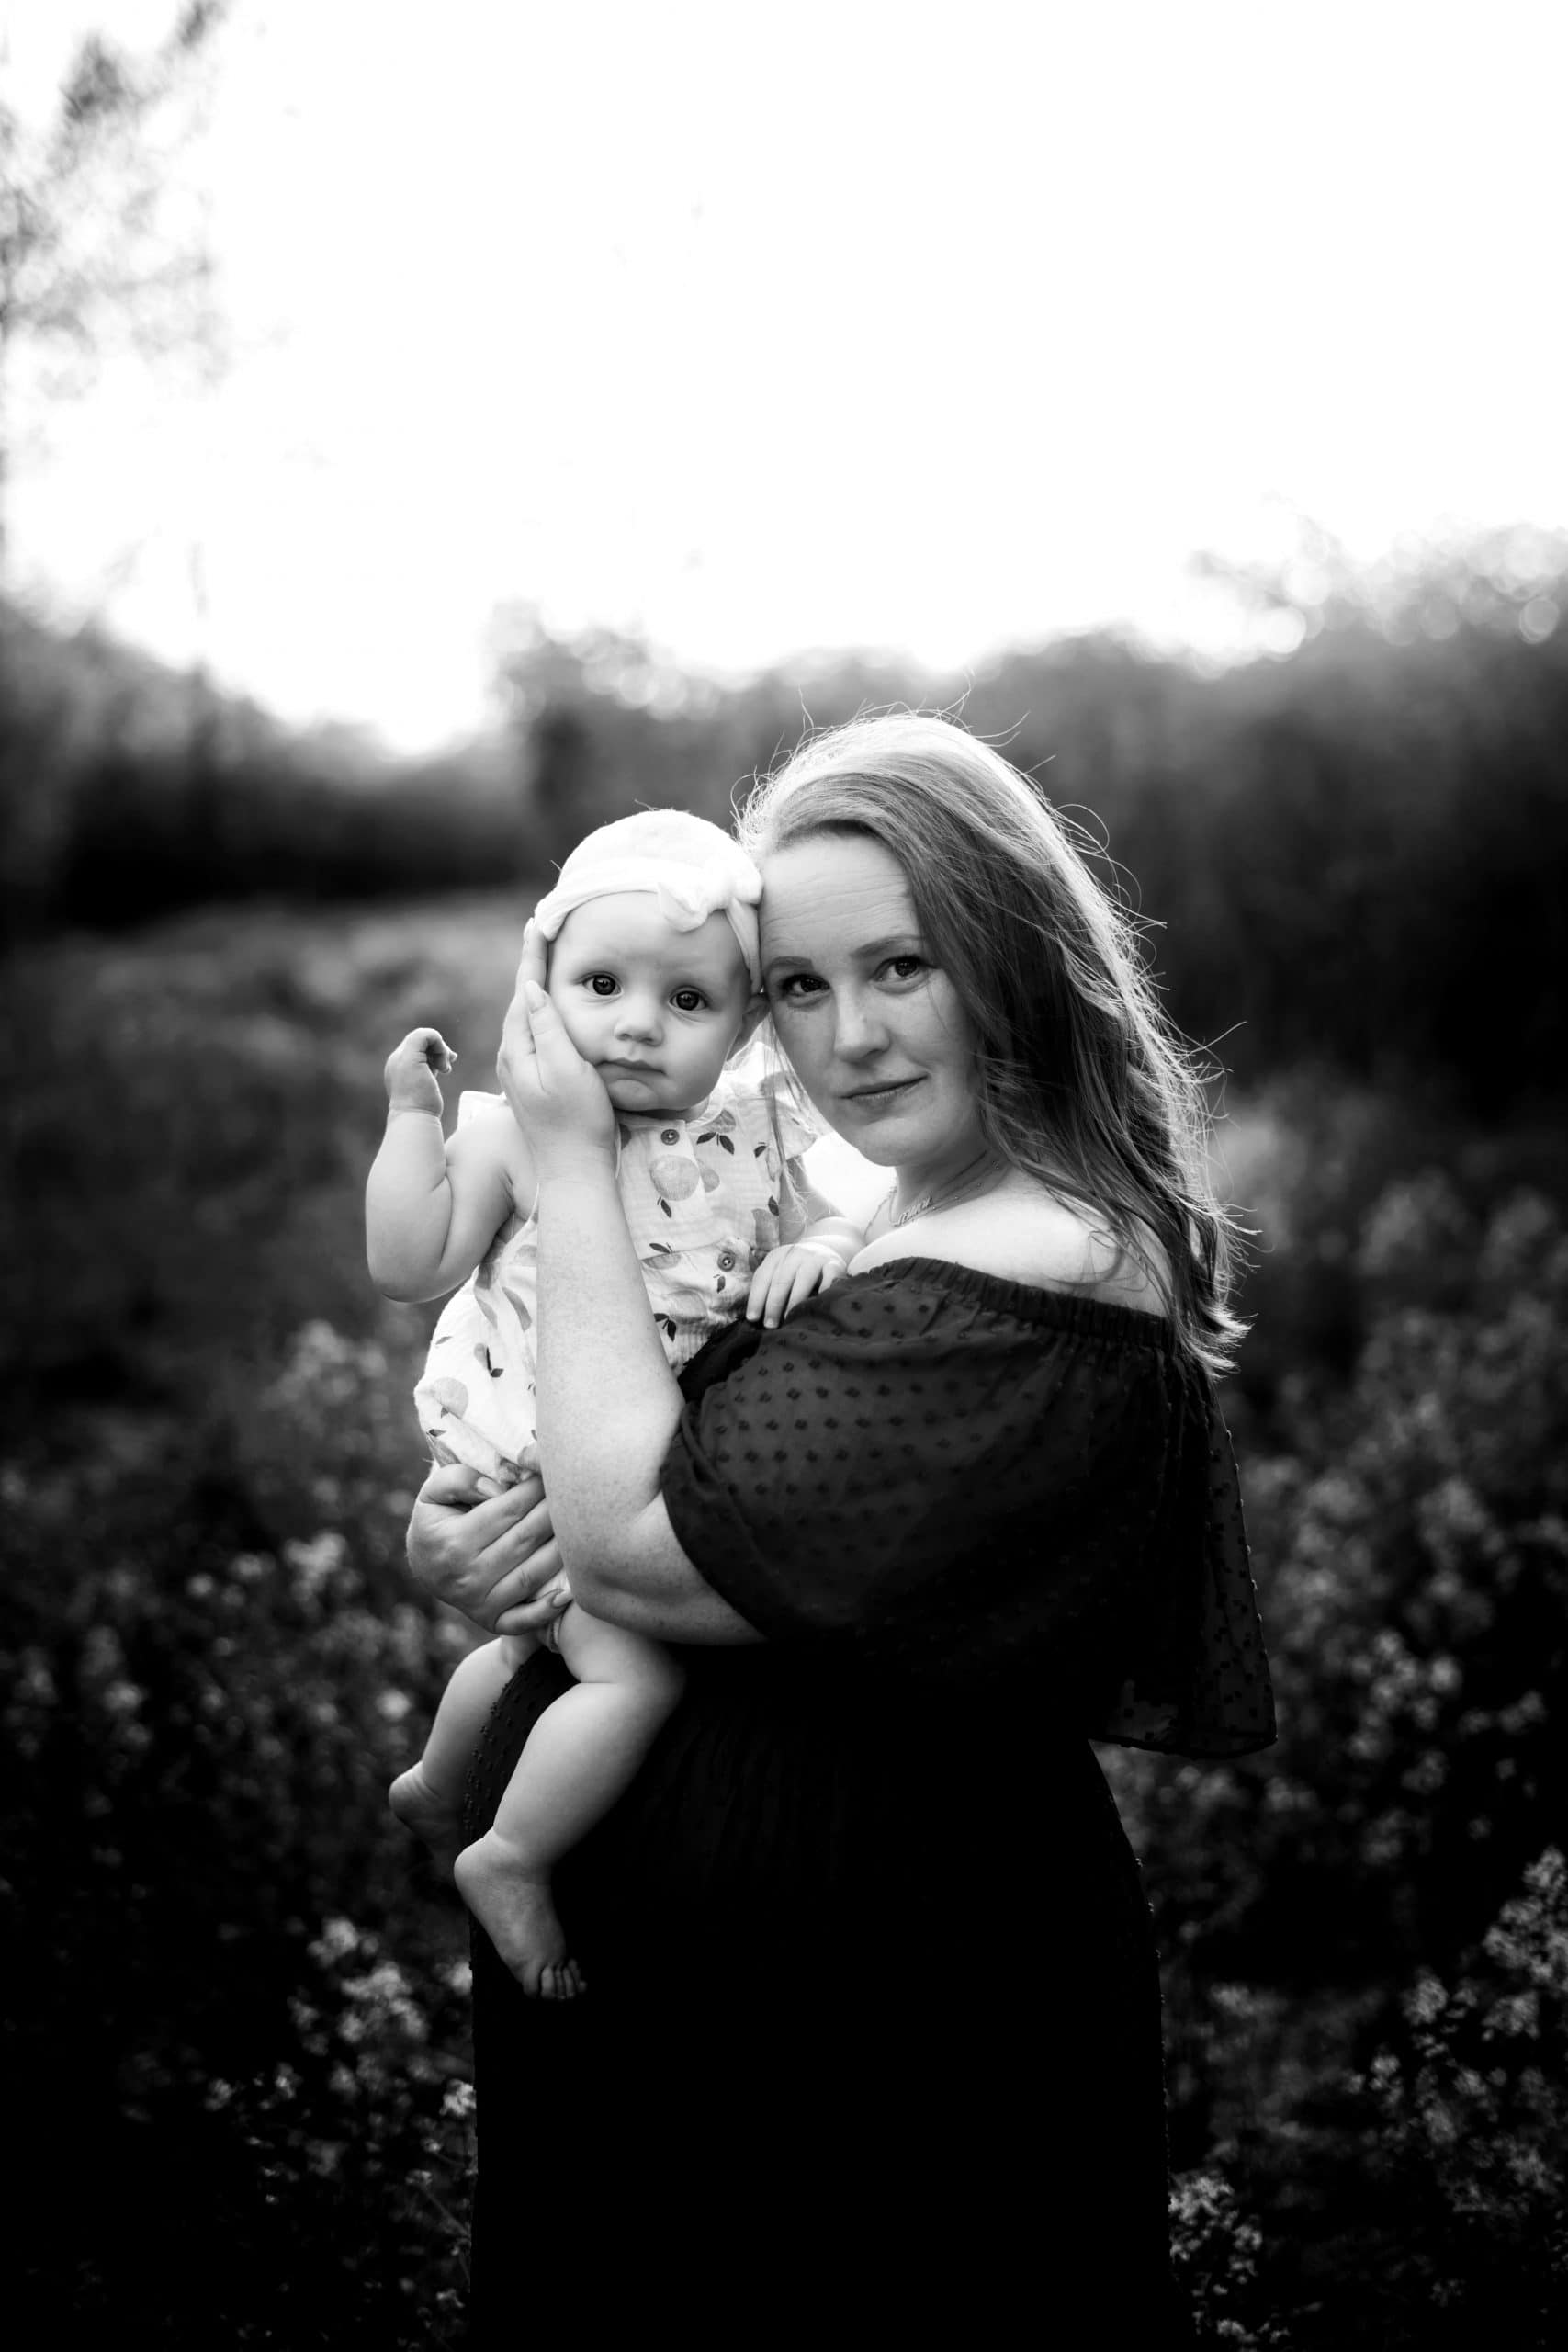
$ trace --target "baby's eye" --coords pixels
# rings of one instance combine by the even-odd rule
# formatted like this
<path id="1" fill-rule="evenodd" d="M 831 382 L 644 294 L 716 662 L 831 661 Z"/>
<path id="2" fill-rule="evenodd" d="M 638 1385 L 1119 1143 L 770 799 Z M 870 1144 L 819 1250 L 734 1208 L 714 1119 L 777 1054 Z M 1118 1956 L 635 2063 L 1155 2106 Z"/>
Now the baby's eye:
<path id="1" fill-rule="evenodd" d="M 678 1010 L 690 1013 L 705 1009 L 706 1001 L 700 991 L 693 988 L 681 988 L 672 992 L 671 1001 Z"/>
<path id="2" fill-rule="evenodd" d="M 604 997 L 615 993 L 617 984 L 613 975 L 602 972 L 586 975 L 583 982 L 592 993 Z"/>

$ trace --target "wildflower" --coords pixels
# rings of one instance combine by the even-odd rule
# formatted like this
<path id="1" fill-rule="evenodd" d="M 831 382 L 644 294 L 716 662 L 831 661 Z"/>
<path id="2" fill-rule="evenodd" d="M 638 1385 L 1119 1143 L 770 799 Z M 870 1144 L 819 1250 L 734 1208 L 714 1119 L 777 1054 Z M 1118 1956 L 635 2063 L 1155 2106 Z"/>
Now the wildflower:
<path id="1" fill-rule="evenodd" d="M 341 1916 L 333 1916 L 324 1922 L 321 1935 L 310 1947 L 311 1956 L 321 1966 L 329 1967 L 359 1950 L 360 1942 L 359 1932 L 351 1921 Z"/>
<path id="2" fill-rule="evenodd" d="M 284 1547 L 284 1558 L 299 1596 L 311 1601 L 322 1597 L 347 1566 L 348 1549 L 344 1537 L 336 1530 L 325 1530 L 312 1539 L 289 1541 Z"/>

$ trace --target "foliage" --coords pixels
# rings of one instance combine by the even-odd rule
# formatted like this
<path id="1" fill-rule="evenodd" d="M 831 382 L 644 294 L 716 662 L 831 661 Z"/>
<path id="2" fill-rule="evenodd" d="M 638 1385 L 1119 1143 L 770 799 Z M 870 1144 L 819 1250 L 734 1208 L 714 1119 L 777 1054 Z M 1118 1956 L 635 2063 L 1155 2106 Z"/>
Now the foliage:
<path id="1" fill-rule="evenodd" d="M 1362 1218 L 1351 1262 L 1366 1336 L 1346 1388 L 1299 1380 L 1274 1402 L 1272 1442 L 1247 1459 L 1248 1517 L 1281 1718 L 1277 1747 L 1245 1763 L 1198 1765 L 1112 1755 L 1107 1769 L 1134 1830 L 1172 1965 L 1168 1982 L 1177 2160 L 1228 2167 L 1268 2198 L 1289 2239 L 1266 2284 L 1301 2302 L 1374 2260 L 1382 2283 L 1367 2341 L 1404 2343 L 1405 2312 L 1429 2300 L 1461 2318 L 1506 2313 L 1521 2345 L 1547 2341 L 1546 2310 L 1564 2315 L 1548 2228 L 1568 2119 L 1568 2080 L 1556 2055 L 1568 2027 L 1561 1863 L 1549 1860 L 1568 1827 L 1551 1736 L 1568 1693 L 1568 1242 L 1558 1210 L 1538 1193 L 1508 1193 L 1477 1218 L 1443 1172 L 1428 1169 L 1388 1184 Z M 1360 2211 L 1342 2214 L 1345 2150 L 1362 2147 Z"/>
<path id="2" fill-rule="evenodd" d="M 1256 2222 L 1246 2214 L 1231 2184 L 1217 2171 L 1196 2170 L 1177 2177 L 1172 2183 L 1170 2204 L 1172 2265 L 1201 2342 L 1232 2346 L 1241 2352 L 1263 2352 L 1263 2347 L 1289 2345 L 1289 2337 L 1260 2303 L 1258 2278 L 1262 2234 Z"/>
<path id="3" fill-rule="evenodd" d="M 335 1532 L 263 1550 L 253 1500 L 220 1459 L 103 1424 L 70 1476 L 28 1466 L 10 1473 L 6 1505 L 22 1575 L 8 1599 L 16 1663 L 6 1727 L 36 1795 L 26 1830 L 7 1807 L 7 1940 L 15 1970 L 8 2072 L 32 2145 L 50 2154 L 30 2184 L 44 2192 L 22 2245 L 39 2295 L 62 2291 L 54 2264 L 71 2263 L 75 2309 L 180 2330 L 175 2340 L 267 2341 L 264 2322 L 291 2342 L 426 2343 L 413 2321 L 433 2296 L 456 2300 L 465 2163 L 462 1932 L 457 1917 L 412 1894 L 410 1866 L 386 1833 L 378 1787 L 405 1758 L 409 1723 L 428 1714 L 446 1645 L 406 1596 L 393 1602 Z M 220 2267 L 185 2234 L 193 2201 L 225 2249 Z"/>
<path id="4" fill-rule="evenodd" d="M 1424 1970 L 1401 2002 L 1402 2032 L 1376 2055 L 1359 2085 L 1368 2095 L 1383 2161 L 1424 2211 L 1423 2285 L 1457 2343 L 1509 2311 L 1524 2339 L 1558 2340 L 1568 2315 L 1568 2222 L 1563 2219 L 1568 2155 L 1568 1872 L 1561 1849 L 1548 1848 L 1524 1873 L 1523 1885 L 1449 1983 Z"/>

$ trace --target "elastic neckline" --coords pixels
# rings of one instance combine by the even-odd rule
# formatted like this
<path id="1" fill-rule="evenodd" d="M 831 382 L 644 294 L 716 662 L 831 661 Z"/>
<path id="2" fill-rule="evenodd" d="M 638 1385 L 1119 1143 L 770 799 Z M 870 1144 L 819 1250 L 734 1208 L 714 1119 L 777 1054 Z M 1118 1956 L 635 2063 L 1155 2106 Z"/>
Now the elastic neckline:
<path id="1" fill-rule="evenodd" d="M 1063 1289 L 1028 1284 L 945 1259 L 912 1256 L 895 1260 L 842 1279 L 826 1295 L 839 1295 L 846 1284 L 886 1284 L 914 1281 L 962 1299 L 990 1306 L 1022 1321 L 1038 1323 L 1078 1336 L 1119 1340 L 1172 1354 L 1178 1351 L 1177 1334 L 1169 1317 Z"/>

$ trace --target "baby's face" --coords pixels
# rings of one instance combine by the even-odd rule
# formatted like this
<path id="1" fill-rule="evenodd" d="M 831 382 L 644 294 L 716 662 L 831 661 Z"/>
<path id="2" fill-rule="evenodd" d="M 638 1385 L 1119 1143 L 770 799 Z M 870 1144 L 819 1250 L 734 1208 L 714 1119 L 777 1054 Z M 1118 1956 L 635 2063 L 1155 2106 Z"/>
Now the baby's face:
<path id="1" fill-rule="evenodd" d="M 569 914 L 551 949 L 547 990 L 579 1053 L 598 1070 L 617 1110 L 686 1112 L 710 1094 L 742 1026 L 751 994 L 745 961 L 734 932 L 724 915 L 711 915 L 698 929 L 679 932 L 663 918 L 652 892 L 614 893 L 590 900 Z"/>

